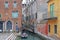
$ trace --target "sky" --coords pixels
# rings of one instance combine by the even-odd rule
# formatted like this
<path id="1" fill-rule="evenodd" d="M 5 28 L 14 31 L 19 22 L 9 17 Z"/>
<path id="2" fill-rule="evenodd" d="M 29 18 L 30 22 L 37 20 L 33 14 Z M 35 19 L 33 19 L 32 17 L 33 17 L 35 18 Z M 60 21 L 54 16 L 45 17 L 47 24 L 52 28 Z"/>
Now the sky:
<path id="1" fill-rule="evenodd" d="M 26 0 L 23 0 L 22 3 L 22 4 L 26 3 Z"/>
<path id="2" fill-rule="evenodd" d="M 26 3 L 26 0 L 23 0 L 22 2 L 23 4 Z M 31 1 L 32 0 L 30 0 L 30 1 Z"/>

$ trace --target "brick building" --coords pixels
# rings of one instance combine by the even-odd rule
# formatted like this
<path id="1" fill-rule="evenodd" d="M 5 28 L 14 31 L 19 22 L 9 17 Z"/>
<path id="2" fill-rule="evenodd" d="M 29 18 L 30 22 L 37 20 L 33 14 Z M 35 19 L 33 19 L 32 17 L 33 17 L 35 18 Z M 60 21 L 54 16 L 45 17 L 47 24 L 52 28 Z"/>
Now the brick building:
<path id="1" fill-rule="evenodd" d="M 14 31 L 18 30 L 19 27 L 19 30 L 21 26 L 21 22 L 22 20 L 21 21 L 22 17 L 22 7 L 21 2 L 23 1 L 19 0 L 0 0 L 0 32 L 7 31 Z"/>

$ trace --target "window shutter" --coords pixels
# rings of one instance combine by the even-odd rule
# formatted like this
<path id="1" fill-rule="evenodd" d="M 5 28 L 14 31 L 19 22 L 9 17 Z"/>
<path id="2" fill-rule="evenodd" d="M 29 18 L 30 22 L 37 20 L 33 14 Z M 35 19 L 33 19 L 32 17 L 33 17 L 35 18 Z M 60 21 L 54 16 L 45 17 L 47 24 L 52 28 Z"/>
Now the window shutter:
<path id="1" fill-rule="evenodd" d="M 50 16 L 53 17 L 54 17 L 54 4 L 51 4 L 50 7 Z"/>

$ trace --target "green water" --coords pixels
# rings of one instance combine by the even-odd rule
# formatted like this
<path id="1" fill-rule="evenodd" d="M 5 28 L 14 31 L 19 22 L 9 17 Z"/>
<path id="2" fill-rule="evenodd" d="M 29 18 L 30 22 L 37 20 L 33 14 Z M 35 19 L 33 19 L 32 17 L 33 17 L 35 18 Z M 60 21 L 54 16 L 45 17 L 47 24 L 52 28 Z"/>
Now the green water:
<path id="1" fill-rule="evenodd" d="M 46 39 L 41 39 L 43 38 L 38 35 L 30 32 L 28 32 L 28 37 L 26 38 L 17 37 L 16 40 L 44 40 Z"/>

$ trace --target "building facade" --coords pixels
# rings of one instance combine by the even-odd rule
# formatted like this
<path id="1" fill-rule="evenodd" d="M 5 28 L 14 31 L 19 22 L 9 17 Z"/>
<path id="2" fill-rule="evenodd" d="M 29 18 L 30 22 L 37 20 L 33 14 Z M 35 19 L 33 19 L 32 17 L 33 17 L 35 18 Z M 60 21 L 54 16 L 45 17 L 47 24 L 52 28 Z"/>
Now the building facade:
<path id="1" fill-rule="evenodd" d="M 25 15 L 25 17 L 24 17 L 26 20 L 27 21 L 23 20 L 25 21 L 24 25 L 25 23 L 25 28 L 27 28 L 27 30 L 32 31 L 34 31 L 35 27 L 34 29 L 35 25 L 35 20 L 36 16 L 35 18 L 36 14 L 36 1 L 34 0 L 27 0 L 29 1 L 26 0 L 26 6 L 23 11 L 23 15 Z M 24 3 L 24 5 L 25 5 L 25 4 Z M 34 7 L 33 8 L 33 6 L 34 6 Z"/>
<path id="2" fill-rule="evenodd" d="M 36 33 L 41 34 L 39 33 L 46 35 L 48 35 L 48 28 L 47 21 L 43 19 L 47 18 L 47 5 L 46 1 L 42 0 L 36 0 L 37 6 L 37 17 L 36 24 L 37 22 L 36 26 L 37 24 L 36 30 L 37 28 Z"/>
<path id="3" fill-rule="evenodd" d="M 0 31 L 15 31 L 21 28 L 21 23 L 22 19 L 21 21 L 22 17 L 22 3 L 21 5 L 22 1 L 20 0 L 0 0 L 0 6 L 1 4 L 0 9 Z"/>
<path id="4" fill-rule="evenodd" d="M 48 27 L 49 31 L 48 32 L 49 34 L 47 35 L 52 36 L 56 36 L 60 38 L 60 7 L 59 3 L 60 5 L 60 0 L 49 0 L 48 3 L 48 18 L 45 20 L 48 20 Z"/>

